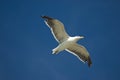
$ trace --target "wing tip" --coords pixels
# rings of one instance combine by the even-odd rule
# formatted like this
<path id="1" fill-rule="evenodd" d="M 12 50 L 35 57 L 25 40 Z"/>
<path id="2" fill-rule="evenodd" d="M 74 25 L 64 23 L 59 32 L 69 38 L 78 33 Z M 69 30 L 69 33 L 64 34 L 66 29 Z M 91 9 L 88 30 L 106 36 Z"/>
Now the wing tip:
<path id="1" fill-rule="evenodd" d="M 91 67 L 92 63 L 91 58 L 89 56 L 87 61 L 88 63 L 88 67 Z"/>
<path id="2" fill-rule="evenodd" d="M 41 17 L 44 19 L 52 19 L 54 18 L 50 18 L 52 17 L 42 15 Z"/>

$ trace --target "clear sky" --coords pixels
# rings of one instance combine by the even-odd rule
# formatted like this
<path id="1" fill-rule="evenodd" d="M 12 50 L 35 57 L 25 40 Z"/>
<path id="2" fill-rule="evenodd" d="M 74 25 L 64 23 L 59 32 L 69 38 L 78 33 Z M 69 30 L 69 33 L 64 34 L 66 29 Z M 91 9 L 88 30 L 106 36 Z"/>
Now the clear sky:
<path id="1" fill-rule="evenodd" d="M 120 80 L 120 43 L 120 1 L 118 0 L 1 0 L 0 3 L 0 80 Z M 64 23 L 66 30 L 70 36 L 81 35 L 86 37 L 77 43 L 84 45 L 88 50 L 91 56 L 91 58 L 93 63 L 90 69 L 86 64 L 85 64 L 80 61 L 74 56 L 65 51 L 64 51 L 57 55 L 52 55 L 52 49 L 56 47 L 59 44 L 55 40 L 51 34 L 50 30 L 44 23 L 43 19 L 40 18 L 40 15 L 47 15 L 58 19 Z"/>

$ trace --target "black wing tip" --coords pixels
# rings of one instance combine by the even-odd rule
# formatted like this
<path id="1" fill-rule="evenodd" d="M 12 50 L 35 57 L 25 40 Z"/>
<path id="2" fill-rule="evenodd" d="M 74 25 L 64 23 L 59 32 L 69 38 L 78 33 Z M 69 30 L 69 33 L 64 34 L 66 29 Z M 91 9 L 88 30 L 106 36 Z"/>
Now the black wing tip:
<path id="1" fill-rule="evenodd" d="M 52 17 L 42 15 L 41 17 L 44 19 L 52 19 L 54 18 L 50 18 Z"/>
<path id="2" fill-rule="evenodd" d="M 92 63 L 91 58 L 89 56 L 87 61 L 88 63 L 88 67 L 91 67 Z"/>
<path id="3" fill-rule="evenodd" d="M 39 17 L 46 18 L 49 16 L 42 15 Z"/>

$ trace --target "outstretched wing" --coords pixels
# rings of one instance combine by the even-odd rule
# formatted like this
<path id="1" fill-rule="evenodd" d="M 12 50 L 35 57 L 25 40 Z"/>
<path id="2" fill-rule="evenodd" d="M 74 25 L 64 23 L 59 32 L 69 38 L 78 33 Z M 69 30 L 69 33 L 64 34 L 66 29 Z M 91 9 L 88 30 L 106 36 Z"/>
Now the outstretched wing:
<path id="1" fill-rule="evenodd" d="M 66 32 L 64 28 L 64 27 L 63 23 L 56 19 L 51 18 L 47 16 L 43 16 L 41 17 L 46 19 L 45 22 L 51 30 L 52 33 L 55 39 L 60 43 L 67 39 L 69 36 Z"/>
<path id="2" fill-rule="evenodd" d="M 85 47 L 82 46 L 77 44 L 78 43 L 74 43 L 73 45 L 66 49 L 67 51 L 73 54 L 78 57 L 81 61 L 86 62 L 87 60 L 88 63 L 89 68 L 90 66 L 92 63 L 92 62 L 90 58 L 89 54 Z"/>

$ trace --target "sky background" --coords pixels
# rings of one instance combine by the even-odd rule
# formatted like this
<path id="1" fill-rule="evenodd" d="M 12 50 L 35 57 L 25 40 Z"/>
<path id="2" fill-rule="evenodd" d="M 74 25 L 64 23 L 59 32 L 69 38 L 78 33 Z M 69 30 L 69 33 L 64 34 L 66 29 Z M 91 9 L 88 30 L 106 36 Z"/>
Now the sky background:
<path id="1" fill-rule="evenodd" d="M 0 3 L 0 80 L 120 80 L 120 43 L 120 1 L 118 0 L 1 0 Z M 56 47 L 58 44 L 51 34 L 50 29 L 45 25 L 44 21 L 39 17 L 42 15 L 47 15 L 58 19 L 64 23 L 66 30 L 70 36 L 81 35 L 86 37 L 78 42 L 78 43 L 85 46 L 89 52 L 93 63 L 90 69 L 87 65 L 88 64 L 84 64 L 80 61 L 74 56 L 63 50 L 59 55 L 52 55 L 52 49 Z"/>

